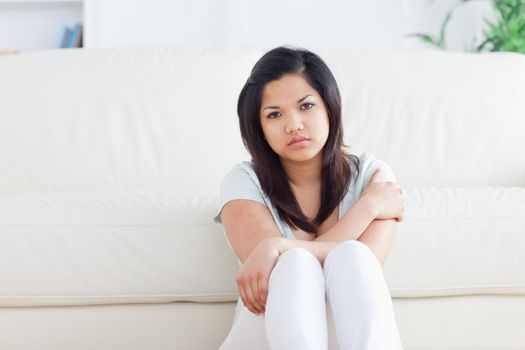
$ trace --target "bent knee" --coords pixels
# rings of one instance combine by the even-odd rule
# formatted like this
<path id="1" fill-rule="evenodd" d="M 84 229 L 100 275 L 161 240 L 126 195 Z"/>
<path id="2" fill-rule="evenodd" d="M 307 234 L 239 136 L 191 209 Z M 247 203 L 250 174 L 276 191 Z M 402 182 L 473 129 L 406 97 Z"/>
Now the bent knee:
<path id="1" fill-rule="evenodd" d="M 318 258 L 306 249 L 299 247 L 295 247 L 287 250 L 280 255 L 270 275 L 269 282 L 269 287 L 273 286 L 273 281 L 277 278 L 283 278 L 288 280 L 292 275 L 296 283 L 303 283 L 300 281 L 313 281 L 311 280 L 319 281 L 324 280 L 323 268 Z"/>
<path id="2" fill-rule="evenodd" d="M 364 243 L 360 241 L 356 240 L 347 240 L 340 243 L 330 250 L 325 259 L 325 265 L 329 264 L 331 260 L 341 258 L 351 260 L 349 261 L 368 259 L 372 258 L 376 259 L 374 254 L 368 246 Z"/>
<path id="3" fill-rule="evenodd" d="M 318 262 L 318 260 L 311 252 L 304 248 L 300 247 L 294 247 L 287 250 L 279 256 L 279 260 L 308 260 Z"/>
<path id="4" fill-rule="evenodd" d="M 296 270 L 308 270 L 317 269 L 322 271 L 322 267 L 317 257 L 312 254 L 311 252 L 306 249 L 299 247 L 294 247 L 287 250 L 279 256 L 274 270 L 284 268 L 285 266 L 288 268 L 292 268 Z"/>

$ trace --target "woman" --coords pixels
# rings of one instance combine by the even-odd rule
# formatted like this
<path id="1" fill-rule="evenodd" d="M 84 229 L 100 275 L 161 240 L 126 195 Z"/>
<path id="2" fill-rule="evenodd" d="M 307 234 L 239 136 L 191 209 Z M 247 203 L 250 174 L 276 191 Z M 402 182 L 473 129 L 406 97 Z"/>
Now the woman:
<path id="1" fill-rule="evenodd" d="M 307 50 L 287 47 L 278 47 L 264 54 L 255 65 L 239 96 L 238 111 L 242 139 L 253 160 L 239 163 L 224 177 L 220 188 L 221 210 L 214 220 L 222 224 L 230 245 L 237 256 L 241 269 L 237 277 L 240 296 L 232 327 L 220 350 L 328 349 L 328 333 L 332 318 L 339 349 L 369 350 L 402 349 L 389 292 L 381 268 L 393 242 L 397 222 L 403 219 L 402 190 L 387 164 L 366 152 L 359 157 L 344 152 L 340 93 L 332 73 L 319 56 Z"/>

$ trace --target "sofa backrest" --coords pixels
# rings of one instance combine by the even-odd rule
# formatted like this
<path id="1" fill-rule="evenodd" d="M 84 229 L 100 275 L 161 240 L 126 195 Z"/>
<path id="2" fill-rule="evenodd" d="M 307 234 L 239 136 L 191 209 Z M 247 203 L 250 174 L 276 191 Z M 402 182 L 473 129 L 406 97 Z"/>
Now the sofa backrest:
<path id="1" fill-rule="evenodd" d="M 1 193 L 127 189 L 216 191 L 224 174 L 238 161 L 251 159 L 241 142 L 236 111 L 237 97 L 253 65 L 265 51 L 249 49 L 120 48 L 116 49 L 77 49 L 36 52 L 0 58 L 0 125 Z M 338 82 L 342 96 L 345 139 L 351 153 L 358 154 L 366 151 L 390 164 L 402 186 L 525 186 L 525 55 L 510 53 L 467 54 L 425 50 L 314 50 L 327 62 Z"/>

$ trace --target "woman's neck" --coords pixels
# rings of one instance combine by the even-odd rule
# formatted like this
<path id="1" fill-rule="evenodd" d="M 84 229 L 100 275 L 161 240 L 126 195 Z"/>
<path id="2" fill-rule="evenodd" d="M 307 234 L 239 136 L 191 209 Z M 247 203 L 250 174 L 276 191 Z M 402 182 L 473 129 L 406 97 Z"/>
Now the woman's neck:
<path id="1" fill-rule="evenodd" d="M 296 162 L 281 158 L 281 163 L 290 181 L 292 187 L 306 190 L 307 189 L 318 189 L 321 184 L 322 156 L 321 152 L 316 156 L 308 161 L 300 162 Z"/>

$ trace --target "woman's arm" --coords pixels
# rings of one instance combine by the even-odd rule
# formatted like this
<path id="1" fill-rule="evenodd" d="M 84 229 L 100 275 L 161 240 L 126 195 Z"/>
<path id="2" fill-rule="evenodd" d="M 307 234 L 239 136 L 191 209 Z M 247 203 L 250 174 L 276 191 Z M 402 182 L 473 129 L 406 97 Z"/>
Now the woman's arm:
<path id="1" fill-rule="evenodd" d="M 393 245 L 397 231 L 397 223 L 396 219 L 375 219 L 376 213 L 373 208 L 373 204 L 369 202 L 366 195 L 359 199 L 357 203 L 331 228 L 313 241 L 324 242 L 330 241 L 341 242 L 347 240 L 358 240 L 366 244 L 372 251 L 383 266 Z M 358 206 L 354 211 L 351 210 Z M 367 203 L 358 203 L 362 201 Z M 365 229 L 362 228 L 366 224 Z M 372 209 L 366 209 L 367 207 Z"/>
<path id="2" fill-rule="evenodd" d="M 300 247 L 310 251 L 324 266 L 324 261 L 330 250 L 342 241 L 361 236 L 365 229 L 370 233 L 363 242 L 367 244 L 371 241 L 380 242 L 379 236 L 373 232 L 384 232 L 385 227 L 382 221 L 394 226 L 385 220 L 379 220 L 379 224 L 369 224 L 379 215 L 376 211 L 375 203 L 369 196 L 365 195 L 358 200 L 333 227 L 318 238 L 323 237 L 323 241 L 315 241 L 293 240 L 274 235 L 268 236 L 260 241 L 244 263 L 237 277 L 237 282 L 243 303 L 251 311 L 257 314 L 264 313 L 267 295 L 269 277 L 279 256 L 286 251 L 294 247 Z M 385 247 L 384 243 L 379 243 L 378 247 Z M 326 238 L 336 237 L 331 241 Z M 372 231 L 366 228 L 372 226 Z M 381 255 L 384 250 L 379 250 Z M 372 249 L 377 256 L 376 250 Z"/>
<path id="3" fill-rule="evenodd" d="M 329 229 L 321 235 L 317 237 L 314 241 L 319 242 L 333 241 L 340 242 L 347 240 L 357 240 L 365 231 L 370 224 L 376 217 L 377 213 L 372 199 L 365 195 L 359 198 L 357 202 L 344 214 L 342 218 L 338 221 Z"/>
<path id="4" fill-rule="evenodd" d="M 289 249 L 297 247 L 303 248 L 307 250 L 311 253 L 320 261 L 321 265 L 324 265 L 324 260 L 330 250 L 341 242 L 333 242 L 329 241 L 321 242 L 293 239 L 279 237 L 277 238 L 270 238 L 278 251 L 280 255 Z"/>
<path id="5" fill-rule="evenodd" d="M 380 172 L 377 168 L 358 201 L 354 206 L 358 205 L 361 200 L 366 201 L 365 207 L 368 207 L 368 217 L 365 210 L 361 217 L 356 221 L 354 217 L 350 218 L 346 218 L 348 211 L 340 221 L 329 230 L 317 238 L 316 241 L 336 241 L 340 242 L 345 240 L 354 239 L 358 240 L 366 244 L 376 256 L 380 263 L 383 265 L 390 251 L 395 239 L 398 221 L 402 221 L 404 213 L 402 191 L 402 187 L 393 182 L 388 182 L 379 181 Z"/>
<path id="6" fill-rule="evenodd" d="M 341 219 L 322 235 L 311 241 L 288 239 L 280 237 L 274 238 L 270 238 L 280 255 L 286 251 L 294 247 L 300 247 L 306 249 L 316 256 L 323 266 L 324 260 L 330 250 L 336 245 L 343 241 L 351 239 L 358 239 L 374 219 L 375 215 L 374 206 L 367 196 L 363 196 L 345 213 Z M 376 225 L 375 230 L 379 229 Z"/>
<path id="7" fill-rule="evenodd" d="M 368 227 L 358 240 L 366 244 L 376 256 L 381 265 L 384 265 L 392 247 L 397 233 L 397 222 L 395 219 L 381 220 L 375 219 Z M 278 249 L 279 255 L 294 247 L 301 247 L 310 251 L 313 255 L 317 257 L 321 264 L 324 265 L 324 260 L 331 249 L 343 241 L 311 241 L 288 239 L 280 237 L 270 238 Z"/>
<path id="8" fill-rule="evenodd" d="M 394 219 L 388 219 L 384 220 L 375 219 L 372 222 L 358 240 L 366 244 L 376 256 L 381 264 L 383 266 L 387 258 L 394 243 L 397 232 L 397 226 L 398 222 Z"/>
<path id="9" fill-rule="evenodd" d="M 280 254 L 289 249 L 295 247 L 301 247 L 310 251 L 320 262 L 323 266 L 325 258 L 331 249 L 337 244 L 346 240 L 358 240 L 366 244 L 376 256 L 379 262 L 383 265 L 393 245 L 397 231 L 397 219 L 376 219 L 377 213 L 372 200 L 366 195 L 360 198 L 343 216 L 340 220 L 324 233 L 312 241 L 307 241 L 279 238 L 273 241 Z"/>

